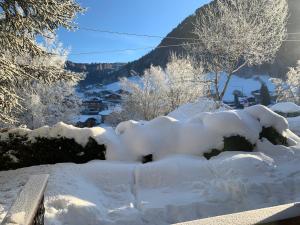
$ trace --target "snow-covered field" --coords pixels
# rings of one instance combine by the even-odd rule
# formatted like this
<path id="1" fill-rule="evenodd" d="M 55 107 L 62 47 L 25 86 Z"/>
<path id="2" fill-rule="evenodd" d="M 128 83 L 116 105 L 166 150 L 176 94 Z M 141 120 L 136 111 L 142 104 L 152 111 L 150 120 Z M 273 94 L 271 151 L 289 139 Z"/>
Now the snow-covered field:
<path id="1" fill-rule="evenodd" d="M 170 224 L 178 222 L 292 202 L 300 201 L 300 139 L 289 131 L 287 121 L 264 107 L 260 106 L 254 106 L 242 111 L 229 111 L 213 113 L 203 113 L 197 114 L 193 107 L 200 107 L 196 104 L 191 104 L 179 109 L 180 113 L 172 112 L 178 116 L 177 120 L 170 117 L 161 117 L 149 122 L 137 122 L 131 121 L 122 123 L 116 128 L 116 132 L 99 128 L 82 130 L 82 135 L 78 136 L 76 130 L 71 127 L 60 124 L 55 129 L 43 128 L 31 135 L 45 135 L 46 131 L 53 136 L 58 135 L 73 135 L 76 141 L 84 145 L 86 137 L 91 135 L 108 144 L 108 157 L 111 161 L 93 161 L 84 165 L 64 164 L 38 166 L 16 170 L 0 172 L 0 222 L 5 215 L 9 207 L 30 176 L 34 174 L 49 173 L 50 179 L 45 195 L 45 221 L 47 225 L 69 225 L 122 224 L 127 225 L 154 224 Z M 249 141 L 256 144 L 255 152 L 225 152 L 209 160 L 205 159 L 202 155 L 206 150 L 217 147 L 222 147 L 222 136 L 241 134 Z M 267 139 L 258 140 L 262 126 L 272 126 L 280 133 L 284 133 L 289 139 L 293 146 L 289 147 L 271 144 Z M 146 164 L 136 162 L 138 157 L 152 153 L 156 161 Z M 124 161 L 113 161 L 116 157 Z"/>

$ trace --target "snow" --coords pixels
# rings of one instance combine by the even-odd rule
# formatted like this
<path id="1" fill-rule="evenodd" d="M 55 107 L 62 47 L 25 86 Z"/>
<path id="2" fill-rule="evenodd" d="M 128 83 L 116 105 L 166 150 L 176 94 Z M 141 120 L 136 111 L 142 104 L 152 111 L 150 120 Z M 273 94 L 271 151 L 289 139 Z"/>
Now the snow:
<path id="1" fill-rule="evenodd" d="M 28 136 L 28 139 L 34 142 L 36 138 L 40 137 L 51 138 L 61 138 L 74 139 L 76 142 L 84 147 L 88 142 L 90 137 L 91 138 L 97 139 L 99 144 L 103 144 L 101 142 L 102 138 L 106 138 L 106 130 L 100 127 L 88 128 L 78 128 L 71 125 L 68 125 L 62 122 L 60 122 L 52 127 L 46 126 L 33 130 L 23 128 L 19 128 L 13 129 L 8 132 L 4 133 L 0 133 L 0 140 L 4 140 L 8 138 L 9 134 L 15 134 L 23 136 L 26 135 Z"/>
<path id="2" fill-rule="evenodd" d="M 209 99 L 202 98 L 197 101 L 193 103 L 188 103 L 181 106 L 167 115 L 181 121 L 190 119 L 192 117 L 200 113 L 201 112 L 206 112 L 223 111 L 228 110 L 231 108 L 229 106 L 223 105 L 219 106 L 217 102 L 214 101 Z"/>
<path id="3" fill-rule="evenodd" d="M 293 113 L 300 112 L 300 106 L 299 106 L 296 104 L 292 102 L 282 102 L 278 103 L 270 107 L 270 109 L 276 112 L 289 113 Z"/>
<path id="4" fill-rule="evenodd" d="M 45 225 L 57 225 L 70 224 L 74 225 L 91 224 L 125 224 L 131 225 L 152 224 L 163 225 L 206 217 L 281 204 L 300 200 L 300 169 L 299 165 L 300 155 L 300 146 L 289 147 L 275 146 L 266 140 L 259 142 L 255 153 L 225 152 L 209 161 L 201 157 L 182 155 L 173 156 L 148 164 L 144 164 L 108 161 L 93 161 L 84 165 L 66 164 L 61 164 L 45 166 L 39 166 L 11 171 L 0 172 L 0 200 L 0 221 L 4 216 L 10 205 L 30 175 L 42 173 L 46 171 L 51 174 L 45 196 Z"/>
<path id="5" fill-rule="evenodd" d="M 255 118 L 258 119 L 262 126 L 266 127 L 273 127 L 281 134 L 286 130 L 288 129 L 288 124 L 287 120 L 283 117 L 275 113 L 268 108 L 261 105 L 254 105 L 256 106 L 252 106 L 245 109 L 243 110 L 245 111 Z"/>
<path id="6" fill-rule="evenodd" d="M 267 75 L 258 75 L 252 76 L 249 78 L 245 78 L 241 76 L 239 76 L 233 75 L 230 81 L 223 100 L 228 101 L 233 101 L 234 99 L 233 93 L 236 89 L 237 90 L 241 91 L 245 96 L 251 96 L 251 92 L 257 90 L 261 89 L 261 84 L 264 83 L 266 84 L 270 92 L 274 92 L 275 88 L 274 84 L 270 81 L 270 77 Z M 224 87 L 226 80 L 226 74 L 222 73 L 224 74 L 221 74 L 220 83 L 219 87 L 222 88 Z"/>
<path id="7" fill-rule="evenodd" d="M 126 156 L 134 160 L 140 160 L 144 156 L 152 154 L 155 161 L 161 159 L 167 156 L 175 154 L 182 154 L 201 155 L 214 149 L 222 149 L 224 145 L 223 141 L 224 137 L 239 136 L 245 137 L 250 143 L 255 144 L 258 140 L 263 127 L 273 127 L 281 134 L 287 137 L 290 144 L 294 144 L 300 139 L 288 129 L 288 123 L 285 118 L 275 113 L 266 107 L 261 105 L 257 105 L 241 110 L 235 110 L 216 112 L 213 113 L 207 112 L 197 114 L 189 120 L 177 120 L 171 117 L 166 116 L 157 118 L 148 122 L 127 121 L 119 124 L 116 128 L 116 132 L 120 139 L 121 144 L 126 152 L 129 152 Z"/>
<path id="8" fill-rule="evenodd" d="M 266 107 L 258 105 L 241 110 L 232 110 L 213 112 L 203 112 L 201 105 L 191 104 L 181 108 L 175 119 L 169 116 L 159 117 L 151 121 L 127 121 L 120 124 L 115 128 L 89 128 L 81 129 L 61 123 L 51 128 L 45 127 L 32 131 L 25 129 L 17 129 L 9 132 L 28 134 L 32 138 L 40 136 L 74 138 L 78 143 L 85 145 L 89 137 L 93 137 L 97 142 L 107 146 L 106 161 L 95 161 L 79 165 L 69 163 L 39 166 L 0 172 L 0 222 L 30 175 L 47 173 L 51 175 L 45 194 L 45 225 L 115 224 L 134 225 L 152 224 L 163 225 L 179 222 L 292 202 L 300 201 L 300 138 L 290 131 L 297 118 L 288 121 Z M 254 152 L 225 152 L 207 161 L 202 155 L 214 148 L 221 149 L 223 145 L 223 137 L 241 135 L 256 146 Z M 263 127 L 271 126 L 290 140 L 291 147 L 274 145 L 265 139 L 259 140 L 259 134 Z M 152 153 L 154 162 L 143 164 L 139 163 L 142 157 Z M 0 134 L 0 139 L 6 138 L 4 134 Z"/>
<path id="9" fill-rule="evenodd" d="M 108 110 L 104 110 L 100 112 L 99 111 L 99 115 L 103 116 L 107 116 L 111 114 L 113 111 L 114 110 L 109 109 Z"/>
<path id="10" fill-rule="evenodd" d="M 109 84 L 105 86 L 104 87 L 105 90 L 109 90 L 115 92 L 121 90 L 122 90 L 121 83 L 122 82 L 117 81 L 119 82 L 116 82 Z M 141 85 L 141 77 L 137 76 L 131 76 L 133 77 L 129 77 L 128 80 L 137 84 Z"/>
<path id="11" fill-rule="evenodd" d="M 295 134 L 300 135 L 300 116 L 296 117 L 287 118 L 289 125 L 290 130 L 294 132 Z"/>
<path id="12" fill-rule="evenodd" d="M 94 94 L 99 93 L 103 91 L 107 91 L 116 92 L 122 90 L 121 83 L 122 82 L 118 81 L 113 83 L 112 83 L 105 85 L 104 85 L 100 87 L 96 85 L 91 85 L 87 86 L 88 90 L 85 91 L 85 93 Z M 137 84 L 141 85 L 141 77 L 137 76 L 131 76 L 133 77 L 129 77 L 128 80 Z"/>

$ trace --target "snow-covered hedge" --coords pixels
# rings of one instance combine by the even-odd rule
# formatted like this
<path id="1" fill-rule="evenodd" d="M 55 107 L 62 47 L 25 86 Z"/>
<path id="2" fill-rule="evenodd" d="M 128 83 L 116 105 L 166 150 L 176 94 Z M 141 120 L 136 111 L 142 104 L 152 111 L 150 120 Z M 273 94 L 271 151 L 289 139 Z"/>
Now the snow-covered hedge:
<path id="1" fill-rule="evenodd" d="M 57 123 L 54 127 L 48 127 L 48 126 L 33 130 L 19 128 L 0 133 L 0 170 L 15 169 L 15 168 L 26 167 L 35 165 L 50 164 L 66 162 L 84 163 L 94 159 L 98 159 L 105 160 L 106 147 L 103 141 L 101 141 L 101 135 L 106 131 L 101 128 L 82 129 L 61 123 Z"/>
<path id="2" fill-rule="evenodd" d="M 171 117 L 160 117 L 148 122 L 127 121 L 119 124 L 116 129 L 116 133 L 120 137 L 122 145 L 133 160 L 145 160 L 145 156 L 154 160 L 160 159 L 168 155 L 177 154 L 189 154 L 193 155 L 204 156 L 208 159 L 224 151 L 251 151 L 255 150 L 256 143 L 261 139 L 265 138 L 274 144 L 289 145 L 296 144 L 299 138 L 288 129 L 288 124 L 286 119 L 263 106 L 257 105 L 241 110 L 234 110 L 212 113 L 206 112 L 196 115 L 188 120 L 179 121 Z"/>
<path id="3" fill-rule="evenodd" d="M 292 117 L 296 117 L 300 116 L 300 106 L 292 102 L 280 102 L 270 107 L 270 109 L 278 114 L 282 115 L 283 116 L 288 118 Z"/>
<path id="4" fill-rule="evenodd" d="M 300 138 L 289 130 L 287 120 L 264 106 L 259 105 L 240 110 L 233 110 L 217 112 L 202 112 L 198 114 L 193 111 L 193 118 L 179 120 L 166 116 L 149 121 L 128 121 L 120 123 L 115 130 L 111 128 L 76 128 L 72 126 L 60 123 L 52 127 L 43 127 L 35 130 L 21 129 L 15 129 L 0 133 L 0 170 L 30 166 L 34 165 L 67 162 L 83 163 L 94 159 L 148 162 L 158 160 L 167 156 L 177 154 L 187 154 L 199 156 L 203 156 L 208 159 L 225 151 L 241 151 L 248 152 L 255 151 L 257 143 L 265 138 L 275 145 L 292 145 L 300 143 Z"/>

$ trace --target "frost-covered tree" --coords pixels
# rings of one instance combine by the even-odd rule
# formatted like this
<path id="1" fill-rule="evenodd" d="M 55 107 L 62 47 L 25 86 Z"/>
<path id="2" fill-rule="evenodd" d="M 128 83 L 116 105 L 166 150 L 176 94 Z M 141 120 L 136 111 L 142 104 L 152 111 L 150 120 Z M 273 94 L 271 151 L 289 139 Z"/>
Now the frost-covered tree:
<path id="1" fill-rule="evenodd" d="M 61 121 L 67 123 L 72 123 L 72 120 L 75 116 L 80 114 L 81 108 L 81 99 L 76 95 L 75 88 L 79 81 L 85 77 L 81 73 L 75 74 L 74 72 L 72 80 L 61 80 L 49 83 L 42 81 L 32 81 L 27 91 L 25 91 L 21 87 L 17 92 L 23 97 L 20 101 L 21 106 L 21 110 L 14 113 L 14 117 L 19 121 L 15 124 L 26 126 L 29 128 L 34 129 L 46 125 L 53 125 Z M 42 64 L 47 67 L 64 68 L 68 52 L 63 48 L 61 43 L 57 42 L 57 39 L 54 37 L 50 39 L 46 39 L 46 43 L 44 43 L 44 47 L 49 52 L 54 53 L 49 55 L 32 59 L 30 56 L 21 58 L 22 60 L 38 67 Z M 61 73 L 65 73 L 67 77 L 70 72 L 65 70 Z"/>
<path id="2" fill-rule="evenodd" d="M 194 101 L 200 97 L 208 95 L 209 85 L 204 79 L 203 70 L 201 66 L 195 64 L 193 60 L 189 57 L 179 57 L 173 54 L 170 58 L 170 61 L 165 68 L 151 66 L 150 68 L 145 71 L 139 83 L 134 82 L 127 79 L 126 78 L 121 81 L 123 89 L 127 91 L 123 96 L 122 112 L 114 114 L 113 118 L 110 118 L 110 121 L 118 121 L 131 119 L 140 120 L 150 120 L 158 116 L 165 115 L 179 106 L 186 103 Z"/>
<path id="3" fill-rule="evenodd" d="M 75 78 L 73 73 L 67 73 L 63 67 L 44 64 L 47 57 L 53 53 L 49 52 L 43 47 L 37 44 L 36 37 L 48 37 L 49 33 L 51 34 L 55 33 L 56 29 L 62 26 L 68 29 L 74 28 L 73 20 L 77 13 L 83 10 L 74 0 L 30 0 L 26 1 L 22 0 L 1 0 L 0 3 L 0 123 L 12 123 L 16 121 L 13 115 L 15 111 L 21 108 L 20 100 L 23 96 L 16 92 L 22 87 L 28 89 L 27 85 L 31 84 L 33 80 L 38 81 L 43 81 L 48 83 L 55 82 L 59 80 L 71 80 Z M 28 62 L 37 57 L 40 59 L 40 64 L 32 64 Z M 27 59 L 29 55 L 31 59 Z"/>
<path id="4" fill-rule="evenodd" d="M 168 103 L 171 110 L 173 110 L 181 105 L 186 103 L 195 101 L 200 96 L 204 96 L 208 94 L 209 90 L 209 82 L 205 80 L 206 76 L 202 74 L 204 74 L 203 67 L 200 65 L 196 65 L 195 61 L 190 57 L 179 57 L 174 54 L 172 54 L 169 62 L 164 70 L 166 79 L 167 86 L 166 93 L 168 99 Z"/>
<path id="5" fill-rule="evenodd" d="M 286 0 L 215 0 L 214 4 L 211 4 L 204 8 L 203 13 L 197 15 L 196 21 L 194 25 L 194 33 L 197 37 L 189 47 L 192 53 L 201 61 L 206 69 L 214 74 L 213 79 L 215 96 L 218 101 L 223 99 L 232 75 L 247 66 L 259 65 L 266 62 L 272 62 L 283 41 L 286 37 L 286 27 L 288 15 L 288 6 Z M 223 72 L 227 74 L 225 85 L 220 85 L 220 73 Z"/>
<path id="6" fill-rule="evenodd" d="M 75 89 L 75 85 L 77 85 L 77 82 L 71 81 L 60 81 L 50 85 L 42 83 L 36 83 L 31 93 L 27 93 L 23 98 L 22 105 L 25 110 L 15 116 L 18 120 L 19 125 L 23 125 L 31 129 L 34 129 L 42 126 L 47 125 L 51 126 L 61 121 L 69 124 L 73 123 L 74 117 L 80 114 L 81 108 L 81 102 L 80 98 L 76 94 Z"/>
<path id="7" fill-rule="evenodd" d="M 277 101 L 281 102 L 282 101 L 286 101 L 295 102 L 296 104 L 300 104 L 300 60 L 299 60 L 296 67 L 290 68 L 287 74 L 286 79 L 285 81 L 277 78 L 272 80 L 276 87 Z"/>
<path id="8" fill-rule="evenodd" d="M 140 83 L 133 82 L 125 78 L 121 79 L 121 84 L 124 90 L 129 93 L 122 96 L 124 101 L 122 105 L 122 112 L 125 118 L 129 119 L 144 120 L 150 120 L 160 115 L 164 115 L 168 110 L 168 106 L 166 92 L 165 74 L 163 70 L 159 67 L 152 66 L 145 71 Z"/>

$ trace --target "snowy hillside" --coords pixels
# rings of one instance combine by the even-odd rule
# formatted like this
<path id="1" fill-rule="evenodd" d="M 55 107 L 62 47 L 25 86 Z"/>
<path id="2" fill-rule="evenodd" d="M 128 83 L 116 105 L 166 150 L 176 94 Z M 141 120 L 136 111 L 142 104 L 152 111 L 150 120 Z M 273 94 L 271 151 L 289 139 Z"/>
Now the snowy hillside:
<path id="1" fill-rule="evenodd" d="M 241 91 L 245 96 L 251 96 L 251 92 L 254 91 L 258 90 L 261 88 L 261 84 L 262 82 L 266 84 L 270 92 L 274 92 L 275 88 L 274 84 L 270 81 L 270 77 L 266 75 L 262 76 L 253 76 L 249 78 L 245 78 L 238 76 L 233 75 L 228 85 L 228 88 L 226 92 L 223 100 L 228 101 L 233 101 L 234 98 L 233 93 L 236 89 L 237 90 Z M 219 87 L 224 87 L 226 79 L 224 73 L 221 77 L 220 83 Z"/>
<path id="2" fill-rule="evenodd" d="M 299 201 L 300 197 L 300 170 L 299 166 L 300 154 L 300 139 L 289 130 L 287 120 L 262 106 L 255 106 L 242 110 L 224 111 L 213 113 L 196 113 L 197 104 L 192 104 L 184 107 L 186 112 L 193 112 L 190 117 L 177 120 L 170 117 L 161 117 L 148 122 L 138 122 L 130 121 L 122 123 L 114 131 L 109 128 L 104 129 L 98 128 L 80 130 L 60 123 L 52 129 L 45 127 L 30 133 L 27 129 L 16 130 L 11 132 L 27 133 L 32 138 L 43 136 L 75 138 L 76 142 L 85 145 L 87 137 L 93 137 L 98 143 L 105 143 L 108 147 L 106 157 L 107 161 L 100 161 L 96 160 L 86 164 L 77 165 L 70 163 L 30 167 L 22 169 L 0 172 L 1 181 L 0 194 L 0 221 L 5 215 L 9 207 L 30 175 L 45 173 L 50 173 L 50 179 L 45 195 L 45 225 L 120 224 L 128 225 L 153 224 L 162 225 L 228 213 Z M 243 136 L 251 143 L 255 144 L 254 151 L 244 152 L 224 152 L 208 160 L 201 155 L 212 148 L 223 148 L 223 137 L 237 134 Z M 287 138 L 290 146 L 274 145 L 265 138 L 259 139 L 260 133 L 263 127 L 273 126 L 276 131 Z M 144 164 L 140 164 L 140 157 L 152 153 L 154 162 Z M 7 137 L 2 135 L 2 139 Z"/>

